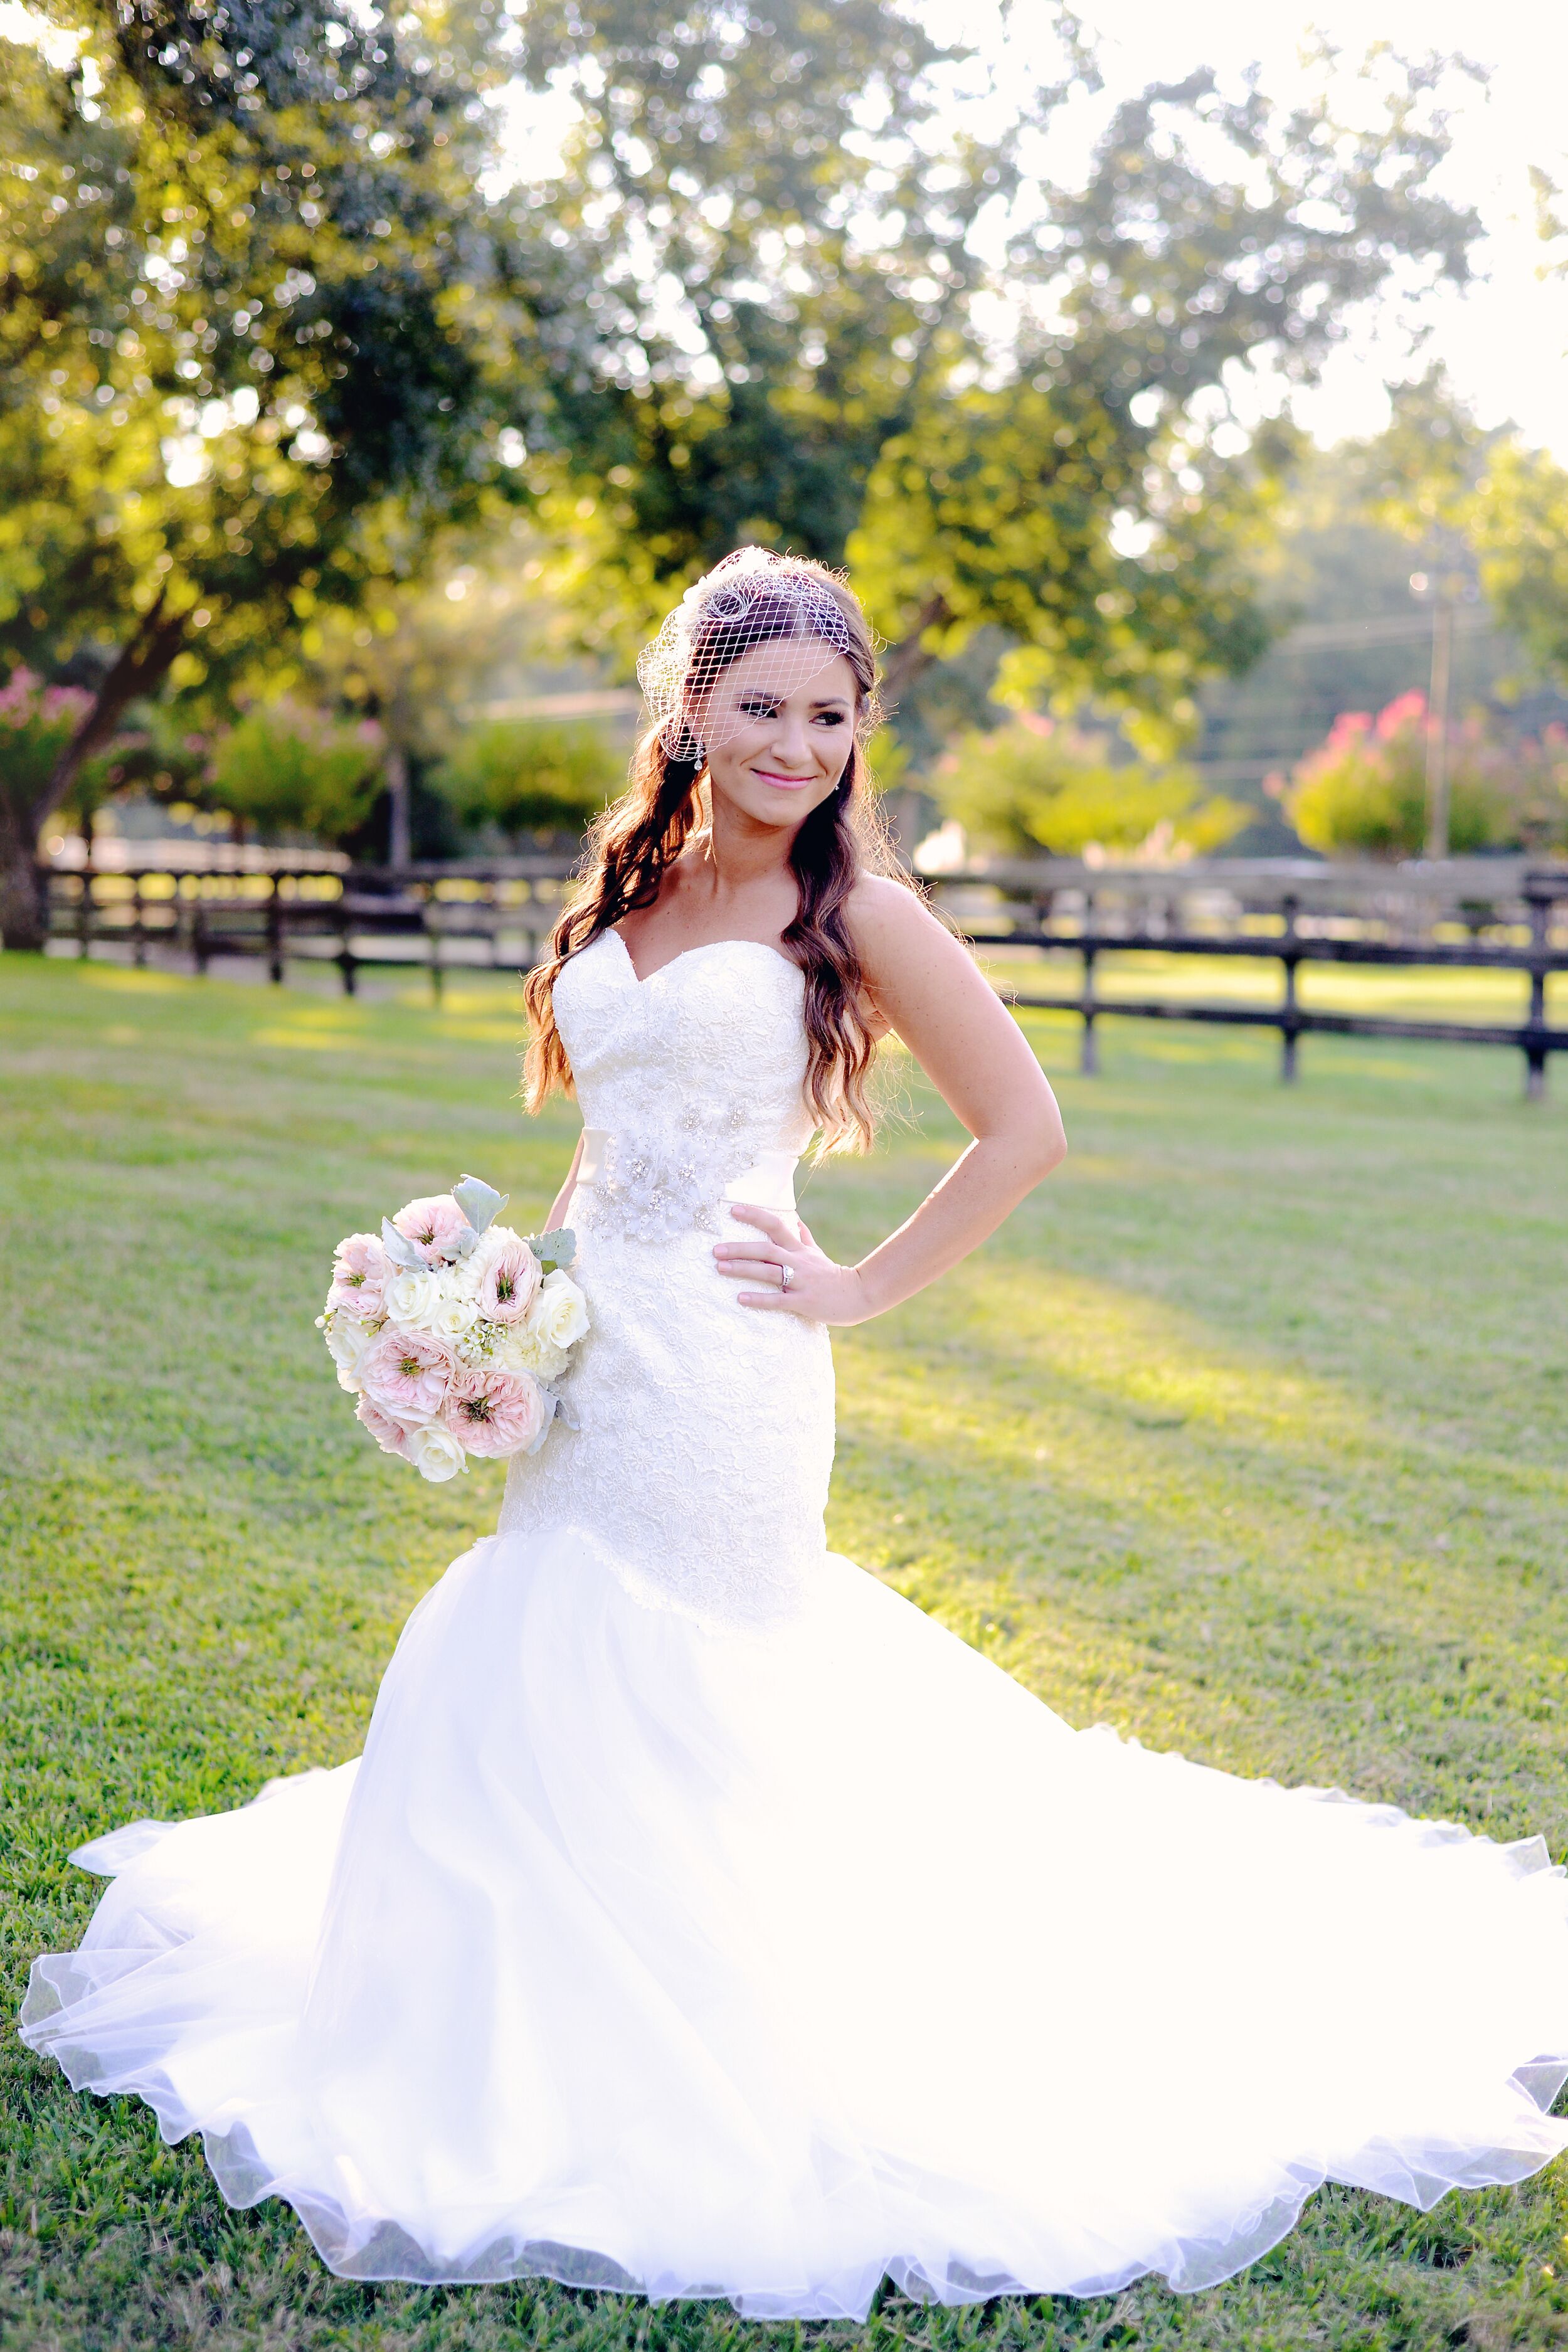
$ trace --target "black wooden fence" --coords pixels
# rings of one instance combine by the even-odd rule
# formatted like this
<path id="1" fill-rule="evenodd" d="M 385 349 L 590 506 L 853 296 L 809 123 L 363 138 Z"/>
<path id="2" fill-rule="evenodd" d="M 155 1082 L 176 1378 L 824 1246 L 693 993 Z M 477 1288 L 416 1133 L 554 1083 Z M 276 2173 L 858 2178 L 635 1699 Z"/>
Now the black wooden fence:
<path id="1" fill-rule="evenodd" d="M 1279 1035 L 1281 1078 L 1295 1080 L 1300 1038 L 1315 1034 L 1504 1045 L 1521 1052 L 1530 1097 L 1542 1094 L 1549 1056 L 1568 1050 L 1568 1030 L 1548 1019 L 1547 980 L 1568 970 L 1568 869 L 1478 859 L 1448 868 L 1384 872 L 1228 861 L 1163 876 L 1146 870 L 1115 873 L 1058 861 L 986 866 L 929 879 L 962 931 L 977 945 L 1030 958 L 1069 953 L 1079 966 L 1076 990 L 998 980 L 1009 1003 L 1075 1013 L 1082 1023 L 1081 1068 L 1097 1069 L 1100 1024 L 1111 1017 L 1265 1028 Z M 570 856 L 541 856 L 386 870 L 293 864 L 239 872 L 177 871 L 165 862 L 50 874 L 51 930 L 84 956 L 105 947 L 135 961 L 180 960 L 203 973 L 219 958 L 261 959 L 279 982 L 289 963 L 331 965 L 351 994 L 363 968 L 422 969 L 437 995 L 447 971 L 522 969 L 535 961 L 557 917 L 574 864 Z M 1528 980 L 1528 1004 L 1520 1021 L 1459 1022 L 1321 1010 L 1300 1003 L 1300 973 L 1310 965 L 1509 971 Z M 1102 992 L 1105 959 L 1143 955 L 1276 963 L 1279 990 L 1270 1003 L 1205 1002 Z"/>
<path id="2" fill-rule="evenodd" d="M 423 970 L 437 996 L 449 967 L 512 969 L 532 963 L 555 920 L 574 861 L 570 856 L 541 856 L 390 869 L 318 866 L 254 866 L 247 870 L 172 870 L 168 863 L 128 863 L 107 870 L 59 869 L 48 877 L 52 936 L 85 955 L 107 947 L 136 963 L 178 958 L 201 974 L 223 958 L 260 959 L 279 983 L 289 963 L 334 966 L 345 993 L 354 994 L 360 970 L 380 967 Z"/>

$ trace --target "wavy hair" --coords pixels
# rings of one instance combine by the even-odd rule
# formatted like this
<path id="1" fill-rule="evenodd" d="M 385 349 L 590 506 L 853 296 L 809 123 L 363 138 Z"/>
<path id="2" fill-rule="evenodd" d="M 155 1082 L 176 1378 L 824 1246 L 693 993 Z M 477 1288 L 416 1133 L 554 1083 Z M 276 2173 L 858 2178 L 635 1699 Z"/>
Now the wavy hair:
<path id="1" fill-rule="evenodd" d="M 790 847 L 789 864 L 798 887 L 797 912 L 782 934 L 781 948 L 803 972 L 807 1063 L 804 1096 L 820 1134 L 819 1153 L 868 1148 L 875 1129 L 869 1080 L 876 1047 L 862 971 L 845 920 L 845 905 L 859 876 L 869 871 L 908 882 L 891 852 L 875 800 L 864 744 L 879 718 L 874 636 L 858 600 L 841 578 L 806 559 L 783 558 L 769 568 L 810 583 L 835 607 L 833 633 L 820 640 L 848 658 L 858 684 L 857 722 L 852 751 L 837 786 L 803 822 Z M 524 990 L 532 1034 L 524 1066 L 526 1102 L 535 1111 L 555 1091 L 572 1092 L 572 1072 L 552 1009 L 553 983 L 567 962 L 627 914 L 653 905 L 667 872 L 704 824 L 705 764 L 668 747 L 668 727 L 650 729 L 636 747 L 626 793 L 605 810 L 590 833 L 579 890 L 553 929 L 549 955 L 530 973 Z M 803 600 L 783 582 L 774 594 L 763 583 L 749 599 L 743 617 L 700 612 L 691 630 L 689 677 L 700 677 L 704 690 L 744 652 L 760 643 L 802 636 Z M 678 748 L 690 742 L 685 729 L 675 730 Z"/>

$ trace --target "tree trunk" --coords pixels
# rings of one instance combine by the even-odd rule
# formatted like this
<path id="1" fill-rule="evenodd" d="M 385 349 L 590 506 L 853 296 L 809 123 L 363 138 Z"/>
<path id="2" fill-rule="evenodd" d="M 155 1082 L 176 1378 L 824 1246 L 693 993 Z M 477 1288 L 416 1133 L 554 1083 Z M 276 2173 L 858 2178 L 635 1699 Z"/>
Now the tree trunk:
<path id="1" fill-rule="evenodd" d="M 385 771 L 390 800 L 388 864 L 395 869 L 404 869 L 411 863 L 411 795 L 407 754 L 402 743 L 390 741 L 386 751 Z"/>
<path id="2" fill-rule="evenodd" d="M 37 829 L 28 827 L 26 813 L 14 811 L 0 799 L 0 945 L 6 950 L 42 952 L 47 928 L 47 885 L 37 854 Z"/>
<path id="3" fill-rule="evenodd" d="M 62 752 L 32 815 L 36 833 L 65 798 L 83 762 L 110 740 L 128 704 L 161 684 L 182 644 L 186 616 L 164 614 L 160 603 L 143 618 L 135 635 L 120 653 L 73 736 Z"/>
<path id="4" fill-rule="evenodd" d="M 42 951 L 47 930 L 47 885 L 37 855 L 37 838 L 44 824 L 66 797 L 84 761 L 110 740 L 128 704 L 161 684 L 184 636 L 185 615 L 167 615 L 159 604 L 147 614 L 116 659 L 71 739 L 62 751 L 42 793 L 27 807 L 0 807 L 0 941 L 6 949 Z"/>
<path id="5" fill-rule="evenodd" d="M 937 593 L 921 608 L 912 630 L 904 638 L 889 649 L 882 666 L 881 696 L 884 707 L 890 712 L 896 709 L 900 698 L 939 656 L 926 647 L 922 640 L 928 631 L 952 616 L 944 598 Z"/>

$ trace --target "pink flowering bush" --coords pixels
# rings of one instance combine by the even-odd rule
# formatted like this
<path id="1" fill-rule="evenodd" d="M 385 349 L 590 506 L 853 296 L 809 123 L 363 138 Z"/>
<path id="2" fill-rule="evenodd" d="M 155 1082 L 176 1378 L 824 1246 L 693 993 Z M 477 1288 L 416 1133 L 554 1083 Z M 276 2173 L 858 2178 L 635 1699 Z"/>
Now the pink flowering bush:
<path id="1" fill-rule="evenodd" d="M 1426 697 L 1412 689 L 1377 713 L 1341 713 L 1325 741 L 1298 764 L 1283 800 L 1286 810 L 1304 843 L 1325 853 L 1348 852 L 1392 859 L 1420 856 L 1426 839 L 1428 721 Z M 1516 825 L 1502 758 L 1479 719 L 1470 719 L 1448 733 L 1449 844 L 1458 855 L 1505 844 L 1514 837 Z"/>
<path id="2" fill-rule="evenodd" d="M 18 814 L 32 809 L 40 798 L 59 757 L 72 739 L 93 698 L 82 688 L 47 685 L 28 668 L 18 665 L 0 691 L 0 792 Z"/>
<path id="3" fill-rule="evenodd" d="M 445 1480 L 464 1468 L 469 1456 L 499 1458 L 538 1449 L 563 1402 L 555 1389 L 588 1322 L 585 1300 L 565 1270 L 575 1247 L 570 1233 L 527 1239 L 492 1222 L 505 1200 L 479 1180 L 466 1176 L 448 1194 L 417 1198 L 383 1223 L 381 1234 L 353 1234 L 337 1245 L 325 1309 L 318 1319 L 342 1387 L 354 1396 L 356 1418 L 385 1452 L 410 1462 L 426 1480 Z"/>

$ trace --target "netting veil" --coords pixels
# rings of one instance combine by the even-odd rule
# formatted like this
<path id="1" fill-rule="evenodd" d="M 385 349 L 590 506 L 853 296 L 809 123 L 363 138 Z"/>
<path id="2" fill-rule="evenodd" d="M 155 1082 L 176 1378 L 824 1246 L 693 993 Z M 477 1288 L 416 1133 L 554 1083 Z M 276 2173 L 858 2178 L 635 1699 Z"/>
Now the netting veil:
<path id="1" fill-rule="evenodd" d="M 712 750 L 756 720 L 760 704 L 796 695 L 841 656 L 863 666 L 869 639 L 851 617 L 849 594 L 818 568 L 758 546 L 737 550 L 689 587 L 639 657 L 636 670 L 651 724 L 671 759 L 700 762 Z M 877 719 L 872 697 L 863 689 L 858 698 L 857 731 L 868 730 Z"/>

